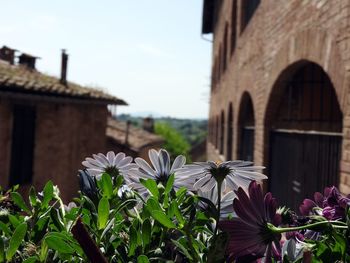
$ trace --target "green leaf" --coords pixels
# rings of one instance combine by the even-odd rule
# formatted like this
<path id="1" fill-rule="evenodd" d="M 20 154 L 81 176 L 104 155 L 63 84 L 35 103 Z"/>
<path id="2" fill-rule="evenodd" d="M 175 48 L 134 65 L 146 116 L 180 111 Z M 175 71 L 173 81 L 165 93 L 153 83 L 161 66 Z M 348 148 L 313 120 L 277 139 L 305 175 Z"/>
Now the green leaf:
<path id="1" fill-rule="evenodd" d="M 131 227 L 130 230 L 130 234 L 129 247 L 129 251 L 128 256 L 133 256 L 137 247 L 137 232 L 134 227 Z"/>
<path id="2" fill-rule="evenodd" d="M 157 200 L 159 197 L 159 192 L 156 181 L 152 180 L 154 179 L 149 179 L 145 180 L 141 178 L 140 181 L 149 191 L 152 195 L 152 196 L 156 197 Z"/>
<path id="3" fill-rule="evenodd" d="M 0 262 L 4 262 L 5 260 L 5 256 L 4 243 L 4 239 L 2 238 L 0 238 Z"/>
<path id="4" fill-rule="evenodd" d="M 9 262 L 15 254 L 20 245 L 24 239 L 27 229 L 27 223 L 25 222 L 17 226 L 10 240 L 9 246 L 7 251 L 6 254 L 6 258 Z"/>
<path id="5" fill-rule="evenodd" d="M 11 234 L 10 235 L 10 230 L 8 226 L 4 223 L 0 221 L 0 230 L 2 230 L 6 236 L 10 236 Z"/>
<path id="6" fill-rule="evenodd" d="M 98 205 L 98 229 L 104 229 L 107 223 L 109 215 L 109 212 L 110 206 L 107 198 L 103 197 L 100 201 Z"/>
<path id="7" fill-rule="evenodd" d="M 100 185 L 103 195 L 103 197 L 105 197 L 109 199 L 112 197 L 113 193 L 113 185 L 112 180 L 110 175 L 106 173 L 103 173 L 100 181 Z"/>
<path id="8" fill-rule="evenodd" d="M 38 257 L 37 256 L 34 256 L 30 257 L 24 260 L 23 263 L 34 263 L 39 261 Z"/>
<path id="9" fill-rule="evenodd" d="M 71 254 L 75 252 L 75 250 L 70 244 L 70 240 L 62 234 L 55 232 L 51 233 L 50 233 L 45 237 L 45 241 L 49 248 L 50 248 L 61 253 L 67 254 Z"/>
<path id="10" fill-rule="evenodd" d="M 46 234 L 47 228 L 49 224 L 50 218 L 48 217 L 42 217 L 44 218 L 40 218 L 36 223 L 34 227 L 33 236 L 33 240 L 35 244 L 39 243 L 39 242 L 44 236 Z"/>
<path id="11" fill-rule="evenodd" d="M 145 255 L 140 255 L 139 257 L 138 255 L 137 262 L 138 263 L 149 263 L 150 262 L 147 256 Z"/>
<path id="12" fill-rule="evenodd" d="M 161 211 L 158 210 L 154 211 L 150 211 L 150 213 L 155 220 L 156 220 L 164 226 L 168 228 L 176 228 L 176 225 Z"/>
<path id="13" fill-rule="evenodd" d="M 171 174 L 168 179 L 166 185 L 164 193 L 167 194 L 169 194 L 172 189 L 175 177 L 175 175 L 173 174 Z"/>
<path id="14" fill-rule="evenodd" d="M 142 226 L 142 233 L 143 247 L 147 246 L 150 243 L 151 239 L 151 234 L 152 226 L 150 220 L 147 218 L 146 218 L 143 223 Z"/>
<path id="15" fill-rule="evenodd" d="M 35 207 L 37 205 L 38 201 L 36 194 L 35 188 L 32 186 L 30 187 L 29 196 L 29 201 L 32 207 Z"/>
<path id="16" fill-rule="evenodd" d="M 40 262 L 45 262 L 46 259 L 48 254 L 48 246 L 46 242 L 42 242 L 41 245 L 40 253 L 39 254 L 39 258 Z"/>
<path id="17" fill-rule="evenodd" d="M 153 197 L 151 197 L 147 200 L 146 207 L 148 211 L 157 210 L 162 210 L 158 201 L 159 200 L 157 200 Z"/>
<path id="18" fill-rule="evenodd" d="M 179 207 L 178 203 L 174 200 L 171 205 L 172 207 L 173 213 L 174 211 L 175 216 L 180 224 L 183 226 L 185 223 L 185 221 L 178 207 Z"/>
<path id="19" fill-rule="evenodd" d="M 17 192 L 12 192 L 11 195 L 11 197 L 14 203 L 20 208 L 24 211 L 28 213 L 29 214 L 30 214 L 30 210 L 27 206 L 22 196 Z"/>
<path id="20" fill-rule="evenodd" d="M 189 260 L 193 260 L 193 259 L 187 249 L 179 242 L 175 240 L 172 240 L 172 241 L 175 245 L 176 247 L 180 249 L 180 250 Z"/>
<path id="21" fill-rule="evenodd" d="M 42 207 L 46 208 L 51 200 L 52 200 L 54 192 L 54 187 L 52 181 L 48 181 L 45 186 L 43 190 L 43 194 Z"/>
<path id="22" fill-rule="evenodd" d="M 57 229 L 58 231 L 62 231 L 64 228 L 64 224 L 60 216 L 60 212 L 55 208 L 52 208 L 50 212 L 50 216 L 54 225 Z"/>
<path id="23" fill-rule="evenodd" d="M 20 218 L 18 218 L 15 216 L 11 214 L 9 214 L 8 216 L 10 223 L 16 228 L 19 224 L 20 226 L 21 221 L 20 223 Z"/>

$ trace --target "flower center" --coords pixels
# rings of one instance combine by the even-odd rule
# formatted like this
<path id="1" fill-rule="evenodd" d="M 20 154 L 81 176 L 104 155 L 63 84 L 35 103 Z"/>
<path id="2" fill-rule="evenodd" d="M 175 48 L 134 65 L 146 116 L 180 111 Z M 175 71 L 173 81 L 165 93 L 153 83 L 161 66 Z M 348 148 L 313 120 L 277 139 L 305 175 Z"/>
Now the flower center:
<path id="1" fill-rule="evenodd" d="M 118 168 L 114 166 L 109 166 L 105 168 L 105 172 L 109 174 L 112 177 L 116 177 L 120 175 L 120 172 Z"/>
<path id="2" fill-rule="evenodd" d="M 214 177 L 218 184 L 221 184 L 225 178 L 232 170 L 230 167 L 226 166 L 216 166 L 218 167 L 210 168 L 209 169 L 209 173 Z"/>

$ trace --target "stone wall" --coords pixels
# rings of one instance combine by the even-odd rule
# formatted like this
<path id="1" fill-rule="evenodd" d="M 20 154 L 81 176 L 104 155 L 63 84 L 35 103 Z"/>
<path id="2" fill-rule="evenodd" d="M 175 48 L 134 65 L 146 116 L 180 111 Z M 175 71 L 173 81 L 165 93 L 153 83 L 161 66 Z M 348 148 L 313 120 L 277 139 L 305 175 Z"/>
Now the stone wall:
<path id="1" fill-rule="evenodd" d="M 270 112 L 274 110 L 274 100 L 278 99 L 277 93 L 278 83 L 285 74 L 285 70 L 290 68 L 302 61 L 309 61 L 320 65 L 330 78 L 335 90 L 343 116 L 343 132 L 342 155 L 340 166 L 340 190 L 345 193 L 350 193 L 350 98 L 349 94 L 350 46 L 350 29 L 349 25 L 350 11 L 350 2 L 345 0 L 334 0 L 330 1 L 322 0 L 290 0 L 286 1 L 262 0 L 260 4 L 245 29 L 241 32 L 241 7 L 244 0 L 223 0 L 214 29 L 214 39 L 212 56 L 213 66 L 213 76 L 217 76 L 218 68 L 220 72 L 220 78 L 213 78 L 210 106 L 209 121 L 211 130 L 209 134 L 213 136 L 217 120 L 223 110 L 226 121 L 230 102 L 233 106 L 233 158 L 237 158 L 238 132 L 238 119 L 241 100 L 244 93 L 248 93 L 252 98 L 255 122 L 255 137 L 254 158 L 255 164 L 269 166 L 268 158 L 269 144 L 268 137 Z M 208 141 L 208 158 L 224 160 L 227 155 L 226 129 L 224 125 L 224 154 L 220 156 L 215 148 L 213 138 Z M 226 45 L 229 50 L 231 46 L 231 37 L 227 37 L 228 44 L 224 44 L 225 27 L 229 28 L 227 34 L 230 36 L 232 27 L 236 27 L 236 43 L 234 51 L 223 52 L 222 50 Z M 237 21 L 231 21 L 232 4 L 237 4 Z M 227 66 L 216 66 L 223 63 L 222 54 L 226 54 Z"/>

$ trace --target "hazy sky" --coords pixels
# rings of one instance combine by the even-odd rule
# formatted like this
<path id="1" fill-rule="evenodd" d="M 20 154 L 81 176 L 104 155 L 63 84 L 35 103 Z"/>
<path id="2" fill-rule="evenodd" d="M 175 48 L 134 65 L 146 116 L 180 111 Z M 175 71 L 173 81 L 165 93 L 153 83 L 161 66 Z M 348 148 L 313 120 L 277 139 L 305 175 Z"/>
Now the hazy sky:
<path id="1" fill-rule="evenodd" d="M 102 88 L 106 91 L 127 101 L 130 105 L 118 107 L 118 113 L 152 112 L 167 116 L 197 118 L 206 118 L 208 114 L 210 71 L 211 43 L 202 39 L 200 34 L 201 30 L 202 0 L 112 0 L 108 1 L 78 0 L 63 0 L 57 1 L 34 0 L 30 1 L 3 1 L 1 5 L 0 28 L 0 45 L 5 45 L 41 57 L 37 64 L 38 70 L 56 76 L 60 74 L 60 49 L 66 48 L 69 54 L 68 79 L 77 83 Z"/>

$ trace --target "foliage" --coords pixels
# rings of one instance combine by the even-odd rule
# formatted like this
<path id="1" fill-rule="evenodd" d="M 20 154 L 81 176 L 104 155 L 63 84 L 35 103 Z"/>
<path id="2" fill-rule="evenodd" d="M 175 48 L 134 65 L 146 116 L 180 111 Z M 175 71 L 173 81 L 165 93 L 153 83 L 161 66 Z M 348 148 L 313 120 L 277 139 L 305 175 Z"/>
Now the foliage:
<path id="1" fill-rule="evenodd" d="M 207 124 L 208 126 L 207 120 L 203 119 L 183 119 L 167 117 L 158 117 L 153 119 L 157 122 L 166 123 L 170 126 L 183 136 L 186 141 L 192 146 L 199 144 L 205 140 L 207 135 Z M 118 116 L 118 120 L 125 121 L 129 120 L 134 126 L 142 127 L 142 118 L 138 117 L 134 117 L 126 114 L 122 114 Z"/>
<path id="2" fill-rule="evenodd" d="M 74 200 L 74 204 L 64 205 L 60 197 L 60 191 L 50 180 L 39 194 L 32 186 L 27 197 L 23 198 L 17 186 L 5 191 L 0 189 L 0 262 L 86 262 L 91 260 L 91 250 L 96 250 L 107 262 L 227 262 L 229 255 L 231 260 L 238 259 L 230 255 L 230 244 L 234 231 L 218 231 L 220 208 L 220 194 L 218 205 L 213 204 L 211 200 L 198 196 L 196 191 L 191 191 L 183 187 L 179 189 L 173 188 L 176 172 L 163 181 L 149 179 L 140 181 L 147 190 L 146 196 L 126 187 L 127 178 L 103 173 L 98 181 L 94 176 L 82 181 L 80 196 Z M 286 233 L 291 234 L 285 236 L 280 258 L 275 261 L 294 262 L 349 262 L 350 220 L 350 199 L 339 194 L 336 189 L 334 188 L 322 197 L 322 205 L 316 201 L 302 203 L 308 204 L 309 214 L 300 216 L 286 208 L 280 208 L 276 213 L 284 220 L 278 225 L 272 225 L 264 221 L 265 233 L 273 233 L 274 237 Z M 240 189 L 238 195 L 242 200 L 235 202 L 238 216 L 243 214 L 248 220 L 259 216 L 264 210 L 249 211 L 249 200 L 268 200 L 273 204 L 270 193 L 263 199 L 262 193 L 249 196 Z M 238 262 L 247 262 L 248 254 Z M 80 172 L 80 176 L 91 176 L 86 172 Z M 225 222 L 237 222 L 238 218 L 230 219 Z M 245 210 L 238 204 L 246 204 Z M 207 204 L 199 206 L 200 201 Z M 80 223 L 83 227 L 76 229 Z M 256 202 L 250 205 L 255 207 Z"/>
<path id="3" fill-rule="evenodd" d="M 176 156 L 181 154 L 185 155 L 187 160 L 189 161 L 190 159 L 189 154 L 190 146 L 186 141 L 181 134 L 180 134 L 173 128 L 168 124 L 164 122 L 156 122 L 155 127 L 155 133 L 161 136 L 165 139 L 165 144 L 164 142 L 163 146 L 171 155 L 172 156 Z"/>

